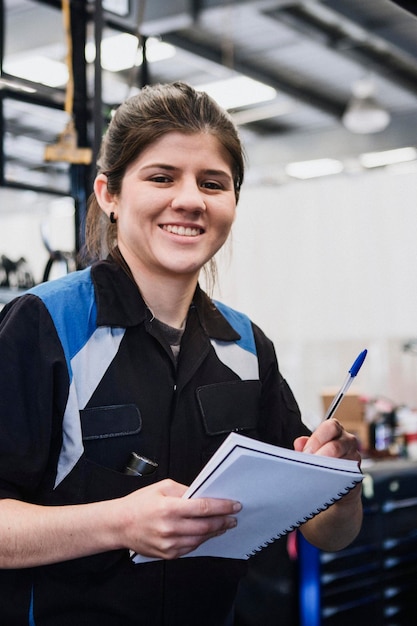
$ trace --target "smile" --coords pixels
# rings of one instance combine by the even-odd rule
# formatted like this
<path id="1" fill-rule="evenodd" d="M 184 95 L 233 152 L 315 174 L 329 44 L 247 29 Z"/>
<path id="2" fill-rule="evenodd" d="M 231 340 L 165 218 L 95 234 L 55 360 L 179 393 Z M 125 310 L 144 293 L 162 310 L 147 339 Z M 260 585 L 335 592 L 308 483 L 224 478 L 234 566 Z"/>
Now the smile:
<path id="1" fill-rule="evenodd" d="M 189 237 L 195 237 L 203 233 L 202 229 L 195 227 L 190 227 L 171 225 L 162 225 L 162 229 L 174 234 Z"/>

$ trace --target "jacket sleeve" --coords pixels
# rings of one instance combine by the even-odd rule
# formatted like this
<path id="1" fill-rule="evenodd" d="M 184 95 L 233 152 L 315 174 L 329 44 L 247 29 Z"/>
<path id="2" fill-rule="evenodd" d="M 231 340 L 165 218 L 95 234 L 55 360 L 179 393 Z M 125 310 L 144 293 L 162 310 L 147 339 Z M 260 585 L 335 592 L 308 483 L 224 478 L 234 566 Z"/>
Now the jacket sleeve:
<path id="1" fill-rule="evenodd" d="M 280 372 L 276 355 L 274 345 L 257 326 L 253 325 L 255 340 L 257 348 L 260 376 L 262 386 L 261 397 L 260 426 L 260 434 L 263 440 L 269 443 L 292 449 L 295 438 L 302 435 L 309 435 L 310 431 L 302 421 L 300 411 L 295 398 L 287 382 Z"/>
<path id="2" fill-rule="evenodd" d="M 8 497 L 36 502 L 36 491 L 48 478 L 48 463 L 55 455 L 57 459 L 62 441 L 61 422 L 68 390 L 68 374 L 63 351 L 54 326 L 48 312 L 39 298 L 33 295 L 23 295 L 6 305 L 0 315 L 0 498 Z"/>

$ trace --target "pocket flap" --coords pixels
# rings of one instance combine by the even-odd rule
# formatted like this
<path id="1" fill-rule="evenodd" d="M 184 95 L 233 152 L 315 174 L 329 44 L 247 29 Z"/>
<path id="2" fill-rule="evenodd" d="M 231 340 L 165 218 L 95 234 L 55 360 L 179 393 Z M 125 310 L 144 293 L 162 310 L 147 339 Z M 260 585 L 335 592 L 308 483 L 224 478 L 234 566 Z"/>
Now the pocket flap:
<path id="1" fill-rule="evenodd" d="M 243 381 L 239 380 L 214 384 L 198 388 L 196 392 L 206 431 L 210 435 L 220 434 L 235 431 L 244 431 L 256 429 L 258 425 L 260 393 L 260 381 L 256 380 L 250 381 Z"/>
<path id="2" fill-rule="evenodd" d="M 80 411 L 82 431 L 84 441 L 109 438 L 136 434 L 140 432 L 142 426 L 142 422 L 140 412 L 137 406 L 133 404 L 126 404 L 88 408 Z"/>

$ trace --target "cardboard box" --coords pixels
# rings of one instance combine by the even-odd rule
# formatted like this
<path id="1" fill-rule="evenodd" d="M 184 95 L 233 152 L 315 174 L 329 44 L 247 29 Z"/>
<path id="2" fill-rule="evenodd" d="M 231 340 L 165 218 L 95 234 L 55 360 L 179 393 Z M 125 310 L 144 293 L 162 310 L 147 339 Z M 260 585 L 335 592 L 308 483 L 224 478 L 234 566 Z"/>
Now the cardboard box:
<path id="1" fill-rule="evenodd" d="M 365 406 L 359 394 L 349 390 L 340 403 L 334 416 L 344 427 L 349 432 L 355 435 L 359 442 L 361 449 L 368 450 L 370 445 L 369 426 L 365 420 L 364 413 Z M 323 416 L 332 402 L 335 395 L 339 390 L 339 388 L 327 388 L 322 391 L 321 397 L 323 408 Z"/>
<path id="2" fill-rule="evenodd" d="M 335 417 L 341 422 L 347 421 L 357 423 L 362 423 L 364 419 L 364 404 L 361 400 L 361 396 L 353 391 L 348 390 L 339 405 L 335 414 Z M 332 402 L 335 395 L 339 390 L 339 388 L 325 388 L 322 392 L 321 396 L 323 408 L 323 416 Z"/>

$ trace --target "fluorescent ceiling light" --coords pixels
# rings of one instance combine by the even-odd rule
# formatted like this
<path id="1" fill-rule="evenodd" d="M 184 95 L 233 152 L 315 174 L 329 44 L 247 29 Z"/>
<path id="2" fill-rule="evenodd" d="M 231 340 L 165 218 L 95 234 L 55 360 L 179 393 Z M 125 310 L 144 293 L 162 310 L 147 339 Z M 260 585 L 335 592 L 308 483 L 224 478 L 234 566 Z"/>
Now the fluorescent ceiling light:
<path id="1" fill-rule="evenodd" d="M 128 69 L 134 66 L 137 57 L 139 41 L 136 36 L 125 33 L 109 37 L 102 40 L 101 45 L 101 65 L 103 69 L 114 72 Z M 94 62 L 95 58 L 95 44 L 92 42 L 88 42 L 85 48 L 85 56 L 88 63 Z"/>
<path id="2" fill-rule="evenodd" d="M 202 85 L 196 87 L 197 90 L 206 92 L 221 106 L 226 109 L 232 109 L 268 101 L 273 99 L 278 95 L 275 89 L 263 83 L 254 80 L 245 76 L 234 76 L 234 77 Z"/>
<path id="3" fill-rule="evenodd" d="M 300 179 L 308 179 L 323 176 L 336 174 L 343 171 L 343 165 L 339 160 L 325 158 L 323 159 L 319 159 L 307 161 L 290 163 L 285 167 L 285 171 L 288 176 Z"/>
<path id="4" fill-rule="evenodd" d="M 139 40 L 136 36 L 126 33 L 122 33 L 114 36 L 106 37 L 101 44 L 101 64 L 103 69 L 114 72 L 125 70 L 141 65 L 142 61 L 142 52 L 139 44 Z M 175 47 L 170 44 L 163 42 L 153 37 L 149 37 L 146 42 L 146 53 L 148 62 L 155 62 L 173 57 L 176 53 Z M 90 63 L 94 62 L 95 56 L 95 44 L 92 42 L 88 42 L 85 49 L 86 60 Z"/>
<path id="5" fill-rule="evenodd" d="M 147 60 L 150 62 L 155 62 L 163 60 L 174 57 L 176 54 L 176 48 L 172 45 L 153 37 L 148 37 L 146 44 Z M 140 64 L 142 61 L 142 56 L 140 59 Z"/>
<path id="6" fill-rule="evenodd" d="M 236 125 L 243 125 L 287 114 L 293 110 L 294 106 L 288 102 L 281 101 L 283 102 L 272 103 L 254 108 L 241 110 L 231 114 Z"/>
<path id="7" fill-rule="evenodd" d="M 4 64 L 4 71 L 8 74 L 37 83 L 43 84 L 52 87 L 59 87 L 65 85 L 68 80 L 68 70 L 65 64 L 48 58 L 43 56 L 30 56 L 30 55 L 13 60 L 6 60 Z"/>
<path id="8" fill-rule="evenodd" d="M 377 152 L 367 153 L 360 155 L 359 160 L 363 167 L 370 168 L 378 167 L 411 161 L 417 158 L 417 150 L 411 146 L 403 148 Z"/>

